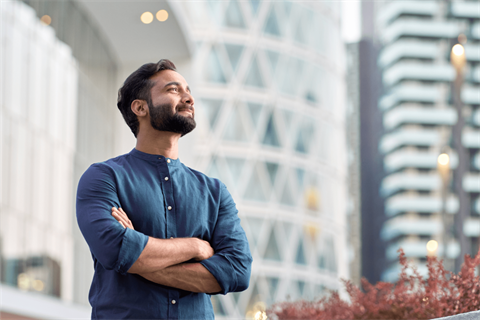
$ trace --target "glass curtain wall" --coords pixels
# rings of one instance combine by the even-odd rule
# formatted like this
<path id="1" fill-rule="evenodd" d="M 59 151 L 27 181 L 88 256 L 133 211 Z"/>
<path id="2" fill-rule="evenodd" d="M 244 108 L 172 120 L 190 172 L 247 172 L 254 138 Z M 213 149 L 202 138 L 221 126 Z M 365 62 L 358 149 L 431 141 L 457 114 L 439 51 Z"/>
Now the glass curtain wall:
<path id="1" fill-rule="evenodd" d="M 0 214 L 1 222 L 0 226 L 2 270 L 1 275 L 2 282 L 22 289 L 70 299 L 73 279 L 73 238 L 71 233 L 73 192 L 72 176 L 74 169 L 78 83 L 77 63 L 69 47 L 57 39 L 53 29 L 40 23 L 32 9 L 21 2 L 5 2 L 0 7 L 1 40 L 0 51 L 0 100 L 1 106 L 0 167 L 1 171 Z"/>
<path id="2" fill-rule="evenodd" d="M 289 299 L 311 299 L 321 296 L 325 289 L 339 289 L 338 277 L 348 277 L 345 234 L 346 172 L 344 106 L 343 96 L 345 89 L 343 63 L 344 51 L 340 37 L 339 8 L 337 4 L 230 0 L 232 1 L 170 2 L 186 15 L 187 28 L 197 48 L 192 62 L 195 87 L 196 109 L 199 125 L 196 134 L 200 136 L 193 150 L 197 158 L 197 168 L 211 176 L 219 178 L 227 185 L 237 204 L 242 222 L 247 234 L 254 259 L 254 264 L 250 287 L 246 292 L 211 297 L 218 316 L 248 316 L 274 302 Z"/>
<path id="3" fill-rule="evenodd" d="M 88 304 L 88 292 L 93 272 L 90 253 L 76 225 L 74 206 L 74 196 L 79 177 L 91 163 L 114 157 L 114 117 L 116 113 L 116 60 L 104 37 L 79 4 L 73 1 L 30 1 L 2 3 L 3 10 L 12 7 L 16 15 L 2 19 L 2 50 L 8 50 L 7 54 L 2 54 L 2 130 L 3 134 L 2 147 L 2 180 L 2 215 L 11 212 L 11 220 L 2 218 L 2 251 L 6 257 L 12 243 L 18 248 L 20 263 L 26 266 L 42 265 L 42 272 L 60 281 L 60 291 L 36 290 L 59 296 L 63 299 Z M 26 267 L 16 267 L 16 262 L 3 269 L 8 275 L 3 275 L 2 280 L 16 286 L 32 282 L 19 277 Z M 20 127 L 7 111 L 7 107 L 25 114 Z M 32 229 L 29 217 L 38 217 L 38 211 L 43 214 L 45 222 Z M 16 195 L 24 209 L 18 209 L 10 202 Z M 44 134 L 35 127 L 36 121 L 51 131 Z M 35 236 L 33 249 L 28 248 L 28 242 L 31 235 Z M 64 68 L 66 51 L 69 56 L 71 66 Z M 61 147 L 61 141 L 68 141 L 68 148 Z M 51 229 L 58 224 L 62 226 L 58 232 Z M 62 252 L 63 256 L 49 253 L 53 250 Z M 24 126 L 26 133 L 13 131 Z M 13 104 L 8 100 L 10 95 L 16 99 Z M 69 98 L 68 103 L 56 101 Z M 26 218 L 19 218 L 24 210 Z M 28 24 L 23 20 L 28 15 Z M 41 143 L 36 141 L 45 136 Z"/>

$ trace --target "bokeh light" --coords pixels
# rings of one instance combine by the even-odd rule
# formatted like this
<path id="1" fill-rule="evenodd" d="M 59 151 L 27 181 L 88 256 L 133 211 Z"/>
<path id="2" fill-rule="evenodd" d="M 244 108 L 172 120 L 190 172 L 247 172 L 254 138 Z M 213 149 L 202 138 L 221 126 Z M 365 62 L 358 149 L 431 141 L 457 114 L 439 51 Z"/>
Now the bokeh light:
<path id="1" fill-rule="evenodd" d="M 430 240 L 429 242 L 428 240 L 426 247 L 428 252 L 431 253 L 435 253 L 438 248 L 438 242 L 434 240 Z"/>
<path id="2" fill-rule="evenodd" d="M 454 45 L 452 49 L 452 53 L 457 56 L 461 56 L 463 55 L 465 51 L 464 52 L 464 48 L 461 44 L 457 44 L 455 45 Z"/>
<path id="3" fill-rule="evenodd" d="M 39 280 L 34 280 L 32 284 L 33 289 L 35 289 L 37 291 L 43 291 L 44 287 L 45 287 L 43 281 Z"/>
<path id="4" fill-rule="evenodd" d="M 141 20 L 144 24 L 150 24 L 153 20 L 154 18 L 152 13 L 147 11 L 142 14 L 140 18 Z"/>
<path id="5" fill-rule="evenodd" d="M 159 10 L 156 14 L 156 19 L 162 22 L 163 22 L 167 20 L 169 16 L 168 12 L 166 10 L 162 9 L 163 10 Z"/>
<path id="6" fill-rule="evenodd" d="M 40 19 L 41 22 L 46 25 L 50 25 L 52 20 L 50 16 L 48 15 L 43 15 Z"/>
<path id="7" fill-rule="evenodd" d="M 439 165 L 444 166 L 448 165 L 449 163 L 449 155 L 445 153 L 443 153 L 439 155 L 437 161 Z"/>
<path id="8" fill-rule="evenodd" d="M 263 311 L 257 311 L 254 316 L 254 320 L 267 320 L 268 317 L 267 316 L 265 312 Z"/>
<path id="9" fill-rule="evenodd" d="M 20 273 L 17 278 L 17 284 L 19 289 L 24 290 L 28 290 L 28 289 L 30 286 L 30 280 L 29 276 L 25 273 Z"/>

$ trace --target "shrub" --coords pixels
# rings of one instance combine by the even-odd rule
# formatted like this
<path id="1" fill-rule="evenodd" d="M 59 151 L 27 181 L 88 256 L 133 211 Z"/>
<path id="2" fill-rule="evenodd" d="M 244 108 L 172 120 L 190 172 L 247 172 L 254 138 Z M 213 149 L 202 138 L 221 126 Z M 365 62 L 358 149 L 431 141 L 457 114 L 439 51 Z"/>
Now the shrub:
<path id="1" fill-rule="evenodd" d="M 307 301 L 285 302 L 274 304 L 267 312 L 269 319 L 290 320 L 302 319 L 323 320 L 372 319 L 429 319 L 480 310 L 480 278 L 475 273 L 475 269 L 480 263 L 480 252 L 473 258 L 466 254 L 461 270 L 457 275 L 444 269 L 443 261 L 433 257 L 427 257 L 428 278 L 424 279 L 418 272 L 415 267 L 410 267 L 402 249 L 399 249 L 399 258 L 402 268 L 398 279 L 395 283 L 379 282 L 375 285 L 370 284 L 365 278 L 361 282 L 363 290 L 347 280 L 342 280 L 351 302 L 343 301 L 337 292 L 332 291 L 328 296 L 316 301 Z M 408 269 L 412 270 L 411 274 L 406 273 Z"/>

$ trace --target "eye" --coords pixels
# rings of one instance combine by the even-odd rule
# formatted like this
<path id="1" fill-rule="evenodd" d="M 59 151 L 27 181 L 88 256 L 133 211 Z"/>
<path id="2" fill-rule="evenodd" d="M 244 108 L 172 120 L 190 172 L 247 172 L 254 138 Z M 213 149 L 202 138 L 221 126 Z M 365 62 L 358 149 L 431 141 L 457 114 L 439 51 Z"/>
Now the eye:
<path id="1" fill-rule="evenodd" d="M 167 91 L 172 91 L 177 92 L 178 90 L 178 88 L 176 87 L 172 87 Z"/>

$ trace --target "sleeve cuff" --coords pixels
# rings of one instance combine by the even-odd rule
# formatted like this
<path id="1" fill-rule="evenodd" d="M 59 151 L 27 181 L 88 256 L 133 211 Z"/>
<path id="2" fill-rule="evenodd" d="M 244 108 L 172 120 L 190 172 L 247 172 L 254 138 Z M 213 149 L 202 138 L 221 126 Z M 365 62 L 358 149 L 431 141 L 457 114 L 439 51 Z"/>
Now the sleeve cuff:
<path id="1" fill-rule="evenodd" d="M 225 294 L 234 291 L 237 285 L 237 280 L 235 271 L 227 259 L 221 255 L 216 254 L 208 259 L 204 260 L 200 262 L 216 279 L 222 290 L 218 293 Z"/>
<path id="2" fill-rule="evenodd" d="M 136 231 L 129 228 L 126 228 L 119 255 L 119 259 L 116 267 L 116 271 L 124 275 L 125 275 L 138 258 L 142 252 L 146 245 L 148 241 L 148 236 Z"/>

